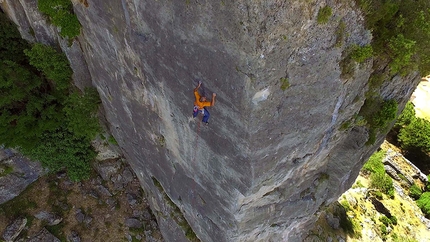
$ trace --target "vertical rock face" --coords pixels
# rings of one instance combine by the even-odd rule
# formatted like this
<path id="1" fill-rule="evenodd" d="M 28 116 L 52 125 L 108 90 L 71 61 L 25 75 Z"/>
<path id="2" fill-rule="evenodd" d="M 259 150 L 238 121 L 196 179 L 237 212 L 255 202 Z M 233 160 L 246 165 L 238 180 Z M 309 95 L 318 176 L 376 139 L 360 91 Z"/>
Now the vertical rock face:
<path id="1" fill-rule="evenodd" d="M 352 1 L 277 1 L 199 1 L 90 0 L 74 1 L 74 8 L 82 27 L 82 33 L 72 46 L 81 47 L 82 58 L 59 40 L 77 72 L 83 61 L 94 86 L 98 89 L 113 133 L 147 192 L 166 241 L 185 241 L 192 237 L 185 219 L 201 241 L 300 241 L 319 208 L 337 199 L 341 193 L 350 187 L 363 163 L 382 140 L 382 134 L 374 146 L 365 146 L 368 135 L 365 127 L 341 129 L 341 124 L 352 119 L 362 107 L 369 76 L 372 71 L 372 60 L 355 66 L 352 78 L 341 78 L 342 52 L 352 44 L 365 45 L 371 42 L 370 32 L 365 29 L 362 17 Z M 203 80 L 202 92 L 208 96 L 217 92 L 216 106 L 208 108 L 211 114 L 209 127 L 191 118 L 194 97 L 192 90 L 199 80 Z M 416 76 L 404 78 L 395 77 L 383 87 L 383 98 L 394 98 L 402 105 L 407 100 L 418 80 Z M 35 0 L 5 1 L 1 4 L 3 9 L 22 11 L 29 16 L 25 19 L 13 18 L 21 26 L 32 26 L 37 38 L 39 30 L 32 20 L 36 14 Z M 333 13 L 327 24 L 319 24 L 317 20 L 318 10 L 326 5 L 331 7 Z"/>

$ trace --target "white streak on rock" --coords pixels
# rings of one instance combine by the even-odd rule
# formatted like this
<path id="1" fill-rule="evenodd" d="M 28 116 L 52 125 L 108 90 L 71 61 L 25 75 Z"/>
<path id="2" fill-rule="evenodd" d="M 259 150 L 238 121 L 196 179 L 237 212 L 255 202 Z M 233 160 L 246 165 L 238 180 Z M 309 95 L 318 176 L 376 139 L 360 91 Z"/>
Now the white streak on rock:
<path id="1" fill-rule="evenodd" d="M 256 106 L 260 101 L 263 101 L 267 99 L 270 94 L 269 89 L 269 87 L 268 87 L 263 90 L 258 92 L 253 96 L 252 101 Z"/>

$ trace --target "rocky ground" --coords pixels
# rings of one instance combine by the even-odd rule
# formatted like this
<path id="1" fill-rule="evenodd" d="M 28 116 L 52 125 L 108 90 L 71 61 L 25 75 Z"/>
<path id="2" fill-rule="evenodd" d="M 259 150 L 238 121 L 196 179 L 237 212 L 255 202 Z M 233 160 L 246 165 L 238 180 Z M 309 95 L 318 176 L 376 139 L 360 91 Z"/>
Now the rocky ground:
<path id="1" fill-rule="evenodd" d="M 29 186 L 17 197 L 0 205 L 0 227 L 1 239 L 8 241 L 44 241 L 71 241 L 75 242 L 86 241 L 163 241 L 155 218 L 150 209 L 144 194 L 136 177 L 131 169 L 123 159 L 110 150 L 105 150 L 100 153 L 99 161 L 94 164 L 95 170 L 93 176 L 88 180 L 80 182 L 71 182 L 64 173 L 50 174 L 43 176 Z M 20 175 L 12 171 L 9 175 Z"/>
<path id="2" fill-rule="evenodd" d="M 369 187 L 369 182 L 368 177 L 361 172 L 352 188 L 345 192 L 341 198 L 336 203 L 331 205 L 320 214 L 318 221 L 314 228 L 310 229 L 309 235 L 306 241 L 370 241 L 374 242 L 381 241 L 396 241 L 400 242 L 409 241 L 425 242 L 430 241 L 430 220 L 426 219 L 421 211 L 413 200 L 408 195 L 408 189 L 411 184 L 414 183 L 422 187 L 424 185 L 425 175 L 420 173 L 418 169 L 401 155 L 396 147 L 385 141 L 381 148 L 387 151 L 384 161 L 386 171 L 393 179 L 393 183 L 395 190 L 395 197 L 392 199 L 383 194 L 382 198 L 376 198 Z M 397 224 L 391 224 L 387 226 L 383 226 L 380 219 L 387 213 L 397 217 Z"/>

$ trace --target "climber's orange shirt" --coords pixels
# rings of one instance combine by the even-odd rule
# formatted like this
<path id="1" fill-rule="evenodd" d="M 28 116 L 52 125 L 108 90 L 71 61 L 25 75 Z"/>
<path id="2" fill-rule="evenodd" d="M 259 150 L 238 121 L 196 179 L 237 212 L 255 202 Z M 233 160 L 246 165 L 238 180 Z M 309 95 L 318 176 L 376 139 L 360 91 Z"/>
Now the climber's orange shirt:
<path id="1" fill-rule="evenodd" d="M 202 102 L 200 100 L 201 97 L 199 93 L 197 92 L 199 91 L 194 91 L 195 100 L 194 104 L 196 107 L 197 105 L 199 109 L 202 109 L 207 106 L 211 106 L 211 102 L 210 101 L 206 101 Z"/>

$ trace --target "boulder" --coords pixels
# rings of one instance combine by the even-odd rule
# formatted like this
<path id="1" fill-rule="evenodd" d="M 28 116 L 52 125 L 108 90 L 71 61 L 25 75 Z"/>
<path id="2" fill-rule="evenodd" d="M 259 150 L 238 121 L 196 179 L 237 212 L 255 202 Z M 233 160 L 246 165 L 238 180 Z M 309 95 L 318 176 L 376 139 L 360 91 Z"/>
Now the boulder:
<path id="1" fill-rule="evenodd" d="M 334 216 L 333 214 L 329 213 L 327 213 L 325 218 L 326 218 L 327 223 L 334 229 L 339 229 L 340 225 L 340 220 L 339 218 Z"/>
<path id="2" fill-rule="evenodd" d="M 11 242 L 15 240 L 19 235 L 24 228 L 27 222 L 27 218 L 23 217 L 15 219 L 11 224 L 10 224 L 7 226 L 3 233 L 2 238 L 7 242 Z"/>
<path id="3" fill-rule="evenodd" d="M 59 224 L 63 219 L 59 216 L 53 213 L 48 212 L 44 211 L 40 211 L 34 216 L 40 220 L 43 220 L 47 222 L 47 225 L 51 226 Z"/>
<path id="4" fill-rule="evenodd" d="M 99 186 L 96 186 L 97 191 L 101 196 L 110 197 L 112 196 L 112 195 L 108 189 L 104 186 L 102 185 L 97 185 Z"/>
<path id="5" fill-rule="evenodd" d="M 12 170 L 11 172 L 4 175 L 5 176 L 0 176 L 0 204 L 4 203 L 12 199 L 17 196 L 30 184 L 37 180 L 42 174 L 46 173 L 39 162 L 32 161 L 21 155 L 16 153 L 9 149 L 4 149 L 0 151 L 1 157 L 4 158 L 0 163 Z"/>
<path id="6" fill-rule="evenodd" d="M 387 174 L 397 181 L 399 181 L 402 179 L 398 176 L 397 172 L 392 166 L 388 165 L 384 165 L 384 168 Z"/>
<path id="7" fill-rule="evenodd" d="M 112 175 L 118 173 L 122 166 L 120 161 L 118 160 L 111 160 L 107 161 L 100 161 L 95 164 L 95 168 L 98 173 L 102 178 L 102 179 L 106 181 L 110 180 Z"/>
<path id="8" fill-rule="evenodd" d="M 75 231 L 71 231 L 71 232 L 67 237 L 67 242 L 80 242 L 81 240 L 79 234 Z"/>
<path id="9" fill-rule="evenodd" d="M 141 221 L 139 219 L 135 218 L 126 218 L 125 221 L 125 225 L 130 228 L 141 228 L 143 225 Z"/>
<path id="10" fill-rule="evenodd" d="M 75 215 L 76 220 L 80 223 L 84 222 L 85 218 L 85 214 L 83 213 L 81 209 L 77 209 Z"/>
<path id="11" fill-rule="evenodd" d="M 49 232 L 46 228 L 43 228 L 42 230 L 38 232 L 35 236 L 31 237 L 27 242 L 61 242 L 61 240 L 56 237 Z"/>

